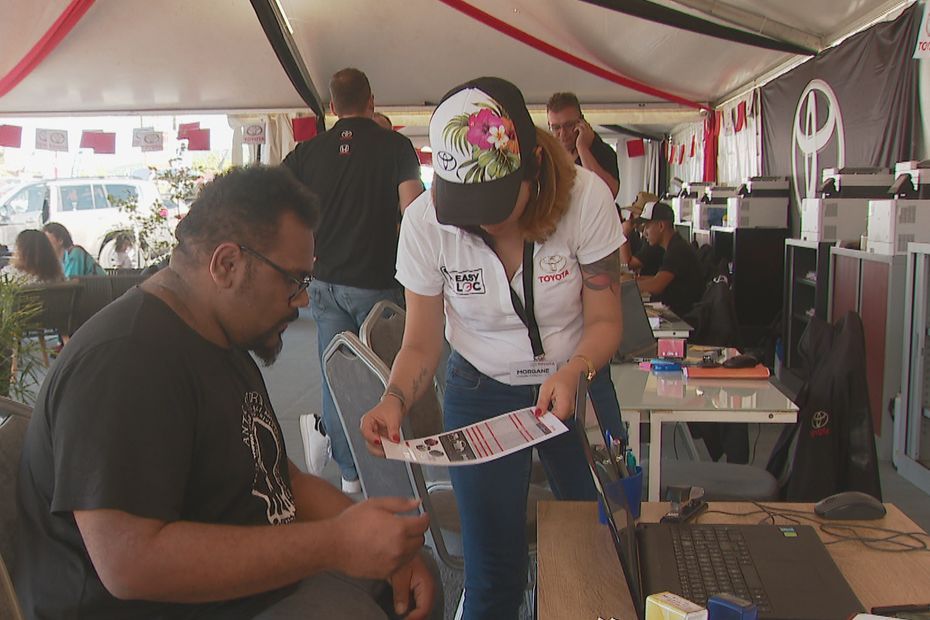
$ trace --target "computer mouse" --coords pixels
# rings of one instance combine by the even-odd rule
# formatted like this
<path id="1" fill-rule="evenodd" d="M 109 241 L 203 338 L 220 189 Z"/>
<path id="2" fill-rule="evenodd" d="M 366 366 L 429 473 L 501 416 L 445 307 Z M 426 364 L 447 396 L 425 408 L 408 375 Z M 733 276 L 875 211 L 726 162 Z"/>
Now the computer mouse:
<path id="1" fill-rule="evenodd" d="M 725 368 L 748 368 L 753 367 L 759 364 L 759 360 L 754 356 L 747 354 L 739 354 L 725 360 L 722 365 Z"/>
<path id="2" fill-rule="evenodd" d="M 848 491 L 835 494 L 824 499 L 817 503 L 814 509 L 816 514 L 826 519 L 835 520 L 873 520 L 885 517 L 886 509 L 880 501 L 868 494 L 856 491 Z"/>

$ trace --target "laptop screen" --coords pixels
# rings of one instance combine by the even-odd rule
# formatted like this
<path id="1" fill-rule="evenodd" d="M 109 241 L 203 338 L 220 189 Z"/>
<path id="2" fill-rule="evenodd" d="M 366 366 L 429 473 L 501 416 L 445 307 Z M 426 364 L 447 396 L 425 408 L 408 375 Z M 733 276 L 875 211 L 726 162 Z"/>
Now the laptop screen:
<path id="1" fill-rule="evenodd" d="M 616 357 L 621 361 L 627 361 L 633 357 L 644 354 L 654 346 L 656 341 L 637 285 L 633 279 L 621 283 L 621 303 L 623 322 L 623 331 L 620 345 Z"/>
<path id="2" fill-rule="evenodd" d="M 619 481 L 619 472 L 610 456 L 602 425 L 597 417 L 596 412 L 584 397 L 588 385 L 583 374 L 576 399 L 576 422 L 575 429 L 580 438 L 598 494 L 605 509 L 605 513 L 631 596 L 639 618 L 644 618 L 644 600 L 640 575 L 635 523 L 628 506 L 623 486 Z"/>

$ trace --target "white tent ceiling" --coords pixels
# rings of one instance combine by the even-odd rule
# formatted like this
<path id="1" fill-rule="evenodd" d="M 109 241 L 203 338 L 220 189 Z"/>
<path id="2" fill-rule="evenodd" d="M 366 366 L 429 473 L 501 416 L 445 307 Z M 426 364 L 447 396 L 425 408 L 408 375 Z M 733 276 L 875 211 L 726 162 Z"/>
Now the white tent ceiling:
<path id="1" fill-rule="evenodd" d="M 0 115 L 198 110 L 255 110 L 305 108 L 267 41 L 249 1 L 242 0 L 97 0 L 62 43 L 12 91 L 0 98 Z M 530 104 L 543 104 L 553 91 L 574 90 L 586 106 L 602 113 L 594 122 L 670 124 L 695 117 L 694 111 L 648 96 L 587 73 L 517 41 L 435 0 L 339 0 L 279 0 L 314 84 L 326 96 L 328 76 L 342 67 L 355 66 L 369 74 L 378 106 L 415 110 L 439 99 L 452 85 L 479 75 L 499 75 L 518 83 Z M 714 102 L 795 57 L 675 29 L 575 0 L 471 0 L 472 5 L 541 40 L 603 68 L 698 102 Z M 727 4 L 705 0 L 665 0 L 661 3 L 697 15 L 695 10 L 682 5 L 712 5 L 734 14 L 749 12 L 761 23 L 775 23 L 825 45 L 899 4 L 899 0 L 727 0 Z M 0 0 L 0 77 L 15 65 L 69 4 L 68 0 Z"/>

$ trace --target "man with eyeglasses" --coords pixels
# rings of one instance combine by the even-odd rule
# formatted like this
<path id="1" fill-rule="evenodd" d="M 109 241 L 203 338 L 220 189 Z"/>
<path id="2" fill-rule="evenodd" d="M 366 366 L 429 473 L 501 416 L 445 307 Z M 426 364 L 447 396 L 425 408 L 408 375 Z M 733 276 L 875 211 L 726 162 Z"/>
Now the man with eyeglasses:
<path id="1" fill-rule="evenodd" d="M 19 525 L 15 586 L 27 618 L 207 618 L 216 619 L 351 618 L 427 617 L 435 596 L 435 577 L 420 552 L 429 517 L 402 516 L 418 505 L 404 498 L 381 498 L 357 503 L 322 479 L 301 472 L 287 456 L 281 430 L 261 374 L 250 353 L 270 365 L 282 348 L 282 333 L 308 303 L 318 200 L 282 166 L 232 169 L 204 187 L 176 231 L 178 242 L 168 266 L 94 316 L 68 342 L 40 389 L 24 445 L 18 485 Z"/>
<path id="2" fill-rule="evenodd" d="M 547 104 L 547 118 L 550 131 L 559 140 L 576 164 L 594 172 L 607 184 L 612 196 L 616 197 L 620 187 L 618 160 L 616 152 L 600 138 L 583 116 L 578 98 L 573 92 L 559 92 L 552 95 Z"/>
<path id="3" fill-rule="evenodd" d="M 374 99 L 368 79 L 359 69 L 347 68 L 335 73 L 330 82 L 331 110 L 339 119 L 330 130 L 300 145 L 282 162 L 321 199 L 321 221 L 316 234 L 316 262 L 313 283 L 310 287 L 311 313 L 317 325 L 318 351 L 322 365 L 323 353 L 335 335 L 345 331 L 356 333 L 374 305 L 384 299 L 403 305 L 403 293 L 394 276 L 401 213 L 423 191 L 418 158 L 410 140 L 399 133 L 380 127 L 374 119 Z M 332 444 L 332 455 L 341 470 L 343 491 L 358 494 L 361 488 L 352 454 L 326 381 L 322 381 L 322 413 L 324 426 Z"/>

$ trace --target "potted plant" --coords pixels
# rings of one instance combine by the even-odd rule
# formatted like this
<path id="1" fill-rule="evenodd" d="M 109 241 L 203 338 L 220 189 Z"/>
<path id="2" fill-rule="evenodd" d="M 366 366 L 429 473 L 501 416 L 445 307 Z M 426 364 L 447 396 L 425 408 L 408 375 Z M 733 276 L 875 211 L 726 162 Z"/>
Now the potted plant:
<path id="1" fill-rule="evenodd" d="M 23 295 L 24 283 L 14 278 L 0 277 L 0 395 L 28 404 L 32 404 L 41 379 L 40 374 L 42 366 L 39 362 L 38 345 L 35 340 L 26 338 L 28 332 L 41 312 L 41 305 L 32 298 Z"/>

